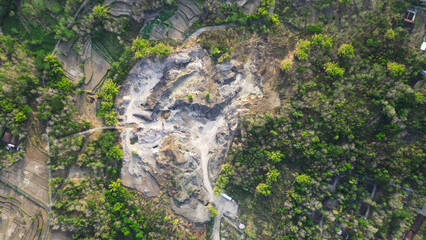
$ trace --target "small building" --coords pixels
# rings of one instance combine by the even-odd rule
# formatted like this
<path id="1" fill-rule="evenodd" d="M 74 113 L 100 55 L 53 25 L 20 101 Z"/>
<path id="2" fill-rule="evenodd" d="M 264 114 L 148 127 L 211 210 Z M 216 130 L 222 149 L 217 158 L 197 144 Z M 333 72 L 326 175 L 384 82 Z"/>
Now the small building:
<path id="1" fill-rule="evenodd" d="M 369 183 L 367 187 L 367 190 L 370 195 L 371 198 L 373 199 L 375 195 L 377 189 L 377 185 L 373 183 Z"/>
<path id="2" fill-rule="evenodd" d="M 224 198 L 229 201 L 232 201 L 232 198 L 226 194 L 224 193 L 219 194 Z"/>
<path id="3" fill-rule="evenodd" d="M 409 240 L 413 239 L 415 235 L 419 232 L 425 220 L 426 211 L 426 207 L 425 206 L 422 210 L 418 211 L 418 214 L 413 223 L 409 231 L 404 233 L 404 234 L 401 239 L 404 240 Z"/>
<path id="4" fill-rule="evenodd" d="M 238 223 L 238 225 L 237 225 L 240 230 L 241 228 L 241 230 L 245 229 L 245 225 L 242 223 Z"/>
<path id="5" fill-rule="evenodd" d="M 369 204 L 363 203 L 359 209 L 360 218 L 365 220 L 366 219 L 368 218 L 370 211 L 371 206 Z"/>
<path id="6" fill-rule="evenodd" d="M 415 21 L 414 23 L 417 14 L 417 10 L 415 9 L 409 9 L 411 10 L 407 10 L 406 14 L 404 16 L 403 20 L 403 24 L 404 28 L 409 29 L 409 30 L 413 29 L 414 25 Z"/>
<path id="7" fill-rule="evenodd" d="M 423 44 L 422 42 L 420 49 L 423 51 L 426 51 L 426 36 L 424 36 L 423 40 Z"/>
<path id="8" fill-rule="evenodd" d="M 3 142 L 5 142 L 7 144 L 11 143 L 12 138 L 12 134 L 9 132 L 5 132 L 4 136 L 3 137 Z"/>
<path id="9" fill-rule="evenodd" d="M 317 210 L 318 211 L 314 211 L 314 213 L 312 215 L 313 222 L 316 224 L 320 224 L 323 218 L 323 214 L 322 212 Z"/>
<path id="10" fill-rule="evenodd" d="M 338 227 L 338 229 L 337 233 L 340 237 L 341 235 L 341 238 L 345 240 L 349 239 L 349 234 L 344 230 L 340 227 Z"/>
<path id="11" fill-rule="evenodd" d="M 18 147 L 19 141 L 18 137 L 14 136 L 9 132 L 5 132 L 5 133 L 2 140 L 6 145 L 6 149 L 9 150 L 17 148 L 18 151 L 19 149 L 19 145 Z"/>

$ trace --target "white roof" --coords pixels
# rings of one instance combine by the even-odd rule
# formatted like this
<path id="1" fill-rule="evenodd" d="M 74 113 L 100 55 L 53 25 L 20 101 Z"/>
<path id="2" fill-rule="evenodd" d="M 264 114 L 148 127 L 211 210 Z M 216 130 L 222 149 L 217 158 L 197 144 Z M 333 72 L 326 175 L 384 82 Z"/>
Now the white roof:
<path id="1" fill-rule="evenodd" d="M 426 51 L 426 42 L 423 42 L 420 49 L 423 51 Z"/>
<path id="2" fill-rule="evenodd" d="M 241 229 L 244 229 L 245 227 L 246 226 L 242 223 L 238 223 L 238 227 Z"/>
<path id="3" fill-rule="evenodd" d="M 230 201 L 232 200 L 232 198 L 226 194 L 224 193 L 219 194 L 226 199 Z"/>

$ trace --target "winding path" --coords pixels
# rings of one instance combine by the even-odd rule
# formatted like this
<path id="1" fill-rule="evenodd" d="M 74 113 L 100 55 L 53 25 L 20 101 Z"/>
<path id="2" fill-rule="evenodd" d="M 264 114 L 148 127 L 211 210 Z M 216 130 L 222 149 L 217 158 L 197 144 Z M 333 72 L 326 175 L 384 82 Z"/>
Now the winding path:
<path id="1" fill-rule="evenodd" d="M 208 31 L 219 29 L 221 29 L 231 27 L 237 26 L 237 24 L 233 23 L 229 24 L 227 24 L 215 26 L 209 26 L 203 27 L 198 29 L 187 38 L 184 42 L 185 43 L 190 40 L 197 37 L 203 33 L 203 32 Z"/>
<path id="2" fill-rule="evenodd" d="M 79 7 L 73 16 L 74 20 L 76 18 L 82 9 L 90 0 L 85 0 Z M 62 41 L 60 40 L 58 40 L 51 54 L 54 55 L 57 49 Z M 72 24 L 72 21 L 71 23 L 70 23 L 66 26 L 67 30 Z"/>

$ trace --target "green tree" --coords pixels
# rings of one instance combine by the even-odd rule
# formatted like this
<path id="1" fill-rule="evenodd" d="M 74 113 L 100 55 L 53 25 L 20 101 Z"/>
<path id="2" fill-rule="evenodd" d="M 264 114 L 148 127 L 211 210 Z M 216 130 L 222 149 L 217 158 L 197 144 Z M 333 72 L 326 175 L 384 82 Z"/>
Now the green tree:
<path id="1" fill-rule="evenodd" d="M 327 35 L 319 34 L 317 34 L 313 36 L 312 41 L 312 45 L 318 47 L 319 47 L 325 50 L 329 50 L 332 48 L 333 44 L 333 39 Z"/>
<path id="2" fill-rule="evenodd" d="M 98 113 L 101 116 L 105 122 L 106 125 L 114 125 L 117 123 L 116 114 L 113 102 L 114 101 L 114 97 L 118 94 L 118 88 L 116 84 L 110 79 L 108 79 L 102 88 L 101 91 L 98 95 L 101 100 L 102 98 L 100 110 L 99 108 Z"/>
<path id="3" fill-rule="evenodd" d="M 283 157 L 284 159 L 284 155 L 279 151 L 274 151 L 272 152 L 268 152 L 266 153 L 267 155 L 268 160 L 275 164 L 276 163 L 282 162 L 281 161 Z"/>
<path id="4" fill-rule="evenodd" d="M 104 19 L 108 16 L 109 12 L 109 10 L 108 6 L 104 5 L 101 5 L 99 4 L 95 6 L 92 11 L 93 12 L 93 16 L 98 19 Z"/>
<path id="5" fill-rule="evenodd" d="M 168 55 L 171 53 L 172 49 L 169 45 L 167 45 L 161 42 L 159 43 L 151 42 L 147 40 L 137 37 L 133 42 L 132 46 L 132 50 L 135 54 L 135 58 L 139 59 L 144 58 L 151 56 L 163 57 Z"/>
<path id="6" fill-rule="evenodd" d="M 286 72 L 290 71 L 293 64 L 293 62 L 288 60 L 283 60 L 281 63 L 281 70 L 285 72 Z"/>
<path id="7" fill-rule="evenodd" d="M 339 57 L 346 59 L 352 59 L 354 55 L 354 50 L 352 44 L 344 44 L 338 49 L 338 53 Z"/>
<path id="8" fill-rule="evenodd" d="M 384 36 L 386 39 L 390 40 L 394 40 L 396 38 L 396 34 L 394 30 L 391 28 L 389 29 L 388 29 Z"/>
<path id="9" fill-rule="evenodd" d="M 319 23 L 315 25 L 308 25 L 306 29 L 308 34 L 318 34 L 323 32 L 323 30 L 321 24 L 322 23 Z"/>
<path id="10" fill-rule="evenodd" d="M 280 173 L 278 170 L 274 169 L 270 170 L 267 174 L 267 183 L 269 184 L 273 184 L 271 183 L 276 182 L 278 177 L 279 177 Z"/>
<path id="11" fill-rule="evenodd" d="M 338 77 L 342 77 L 344 75 L 345 71 L 343 68 L 337 67 L 339 66 L 335 63 L 333 62 L 329 62 L 325 64 L 324 65 L 325 72 L 328 73 L 326 74 L 334 78 Z"/>
<path id="12" fill-rule="evenodd" d="M 214 206 L 210 205 L 208 208 L 210 212 L 210 217 L 213 218 L 217 216 L 218 215 L 218 211 L 217 210 Z"/>
<path id="13" fill-rule="evenodd" d="M 311 179 L 308 175 L 302 174 L 297 174 L 296 172 L 295 177 L 296 177 L 295 180 L 298 184 L 305 186 L 305 185 L 309 185 L 311 180 Z"/>
<path id="14" fill-rule="evenodd" d="M 387 69 L 392 77 L 401 77 L 405 72 L 405 65 L 396 63 L 397 62 L 388 62 L 387 65 Z"/>
<path id="15" fill-rule="evenodd" d="M 309 56 L 308 54 L 310 50 L 311 44 L 311 42 L 307 40 L 301 40 L 303 41 L 299 41 L 298 45 L 295 52 L 295 56 L 300 60 L 307 60 L 308 56 Z"/>
<path id="16" fill-rule="evenodd" d="M 256 188 L 257 191 L 263 195 L 266 196 L 270 195 L 271 191 L 270 190 L 270 186 L 266 184 L 262 183 L 260 183 Z"/>

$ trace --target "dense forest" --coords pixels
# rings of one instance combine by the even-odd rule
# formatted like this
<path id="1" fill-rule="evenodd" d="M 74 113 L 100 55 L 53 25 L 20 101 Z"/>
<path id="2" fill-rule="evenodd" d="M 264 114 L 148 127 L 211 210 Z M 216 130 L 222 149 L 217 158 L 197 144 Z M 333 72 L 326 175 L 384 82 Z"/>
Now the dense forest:
<path id="1" fill-rule="evenodd" d="M 296 38 L 283 35 L 280 28 L 273 28 L 273 16 L 270 25 L 270 39 L 286 38 L 290 47 L 286 49 L 291 55 L 281 62 L 281 71 L 278 81 L 282 99 L 286 99 L 279 110 L 262 115 L 253 115 L 242 117 L 238 138 L 234 143 L 216 183 L 215 192 L 229 191 L 235 197 L 245 203 L 243 219 L 254 225 L 250 237 L 260 236 L 264 239 L 333 239 L 342 233 L 354 239 L 399 239 L 412 223 L 418 212 L 425 204 L 424 174 L 425 170 L 425 101 L 424 88 L 413 87 L 422 78 L 421 71 L 426 67 L 425 56 L 408 44 L 410 40 L 410 30 L 402 28 L 401 14 L 405 11 L 403 3 L 398 1 L 388 1 L 375 11 L 371 11 L 363 18 L 368 20 L 347 29 L 338 28 L 326 22 L 307 26 L 306 30 Z M 252 212 L 258 215 L 256 220 L 252 218 Z M 370 216 L 364 219 L 368 208 Z M 280 2 L 284 10 L 286 5 Z"/>

